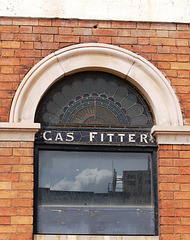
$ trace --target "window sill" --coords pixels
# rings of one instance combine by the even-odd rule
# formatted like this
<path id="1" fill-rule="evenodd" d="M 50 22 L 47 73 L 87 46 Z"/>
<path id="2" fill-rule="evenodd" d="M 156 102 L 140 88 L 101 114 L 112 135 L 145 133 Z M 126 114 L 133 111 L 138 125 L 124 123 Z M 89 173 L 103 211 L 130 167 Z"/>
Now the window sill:
<path id="1" fill-rule="evenodd" d="M 99 236 L 91 235 L 93 236 L 87 235 L 89 236 L 81 235 L 35 235 L 34 238 L 34 240 L 159 240 L 159 236 Z"/>

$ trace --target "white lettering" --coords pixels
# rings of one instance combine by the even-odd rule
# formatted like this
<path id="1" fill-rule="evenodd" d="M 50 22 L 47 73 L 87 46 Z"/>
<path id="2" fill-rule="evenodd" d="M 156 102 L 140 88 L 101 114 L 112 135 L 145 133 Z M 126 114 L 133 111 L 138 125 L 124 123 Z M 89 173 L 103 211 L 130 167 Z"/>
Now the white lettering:
<path id="1" fill-rule="evenodd" d="M 92 142 L 94 138 L 94 135 L 97 135 L 97 132 L 90 132 L 90 141 Z"/>
<path id="2" fill-rule="evenodd" d="M 74 140 L 73 133 L 67 133 L 66 136 L 66 141 L 69 141 L 70 142 Z"/>
<path id="3" fill-rule="evenodd" d="M 135 144 L 135 138 L 134 140 L 135 134 L 129 134 L 129 142 L 134 142 Z"/>
<path id="4" fill-rule="evenodd" d="M 148 143 L 147 138 L 148 137 L 147 134 L 141 134 L 140 137 L 140 142 L 144 142 L 143 141 L 146 143 Z"/>
<path id="5" fill-rule="evenodd" d="M 109 133 L 111 134 L 107 134 L 108 137 L 109 135 L 109 142 L 112 142 L 112 136 L 113 138 L 114 134 Z"/>
<path id="6" fill-rule="evenodd" d="M 44 140 L 48 141 L 52 141 L 52 138 L 51 137 L 49 138 L 46 137 L 46 134 L 49 133 L 51 134 L 51 131 L 45 131 L 43 134 L 43 136 Z"/>
<path id="7" fill-rule="evenodd" d="M 125 134 L 118 134 L 118 135 L 120 138 L 120 142 L 123 142 L 123 137 L 124 139 Z"/>
<path id="8" fill-rule="evenodd" d="M 63 139 L 61 135 L 61 133 L 57 133 L 55 140 L 56 141 L 61 140 L 59 141 L 63 141 Z"/>
<path id="9" fill-rule="evenodd" d="M 104 140 L 104 133 L 101 133 L 101 142 L 105 141 Z"/>

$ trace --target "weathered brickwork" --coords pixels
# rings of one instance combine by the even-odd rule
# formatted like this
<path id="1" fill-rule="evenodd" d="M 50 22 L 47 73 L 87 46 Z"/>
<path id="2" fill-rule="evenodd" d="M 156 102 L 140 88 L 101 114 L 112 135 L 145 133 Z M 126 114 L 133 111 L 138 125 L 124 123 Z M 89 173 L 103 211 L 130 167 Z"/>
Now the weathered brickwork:
<path id="1" fill-rule="evenodd" d="M 7 240 L 11 239 L 17 240 L 32 239 L 33 225 L 33 142 L 0 142 L 0 240 Z"/>
<path id="2" fill-rule="evenodd" d="M 162 240 L 186 240 L 190 239 L 190 146 L 170 145 L 163 145 L 159 147 L 158 160 L 158 178 L 159 200 L 159 212 L 160 234 Z"/>
<path id="3" fill-rule="evenodd" d="M 26 73 L 38 62 L 49 54 L 59 49 L 73 44 L 84 43 L 105 43 L 119 46 L 138 54 L 145 58 L 155 65 L 165 76 L 171 84 L 176 93 L 180 103 L 184 119 L 184 125 L 190 125 L 190 31 L 190 26 L 187 24 L 174 24 L 98 21 L 72 20 L 48 19 L 4 18 L 0 18 L 0 122 L 8 122 L 9 118 L 10 108 L 15 92 Z M 28 240 L 32 239 L 33 226 L 33 143 L 29 142 L 0 142 L 0 240 Z M 159 228 L 161 240 L 186 240 L 190 239 L 190 146 L 170 145 L 161 145 L 158 150 L 158 178 L 159 200 Z"/>

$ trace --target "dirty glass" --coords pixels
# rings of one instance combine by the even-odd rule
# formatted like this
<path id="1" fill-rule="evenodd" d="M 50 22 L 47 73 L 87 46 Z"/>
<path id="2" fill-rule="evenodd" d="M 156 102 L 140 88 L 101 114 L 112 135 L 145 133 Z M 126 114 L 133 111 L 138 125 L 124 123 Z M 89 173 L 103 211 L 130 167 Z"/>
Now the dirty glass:
<path id="1" fill-rule="evenodd" d="M 151 205 L 151 153 L 138 153 L 116 152 L 93 152 L 71 151 L 40 151 L 39 156 L 39 205 L 55 205 L 78 206 L 140 206 Z"/>

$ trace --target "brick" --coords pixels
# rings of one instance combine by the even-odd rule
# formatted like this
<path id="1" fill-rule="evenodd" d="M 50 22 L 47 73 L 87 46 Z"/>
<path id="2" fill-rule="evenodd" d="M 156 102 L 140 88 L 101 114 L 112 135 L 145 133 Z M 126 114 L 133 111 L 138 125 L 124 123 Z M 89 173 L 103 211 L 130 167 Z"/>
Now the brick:
<path id="1" fill-rule="evenodd" d="M 182 200 L 182 208 L 189 208 L 190 204 L 190 200 Z"/>
<path id="2" fill-rule="evenodd" d="M 58 28 L 56 27 L 33 27 L 33 32 L 34 34 L 38 33 L 37 34 L 39 33 L 46 34 L 44 33 L 49 34 L 58 34 Z"/>
<path id="3" fill-rule="evenodd" d="M 52 20 L 50 19 L 39 19 L 39 26 L 51 26 L 52 24 Z"/>
<path id="4" fill-rule="evenodd" d="M 30 224 L 25 225 L 24 224 L 20 225 L 17 225 L 17 232 L 20 233 L 32 233 L 33 231 L 33 225 L 28 225 Z"/>
<path id="5" fill-rule="evenodd" d="M 151 26 L 152 29 L 167 30 L 176 30 L 176 24 L 168 23 L 162 24 L 164 23 L 152 23 Z"/>
<path id="6" fill-rule="evenodd" d="M 18 234 L 12 234 L 11 239 L 12 240 L 32 240 L 33 238 L 33 234 L 32 233 L 30 234 L 26 234 L 22 233 L 20 234 L 16 233 Z"/>
<path id="7" fill-rule="evenodd" d="M 177 61 L 182 62 L 188 62 L 190 58 L 189 57 L 188 55 L 177 55 Z"/>
<path id="8" fill-rule="evenodd" d="M 13 20 L 13 24 L 16 25 L 35 25 L 33 26 L 38 25 L 38 19 L 34 19 L 30 18 L 26 19 L 28 18 L 16 18 L 14 19 Z"/>
<path id="9" fill-rule="evenodd" d="M 169 217 L 161 217 L 160 220 L 161 225 L 162 224 L 171 225 L 169 224 L 174 225 L 179 225 L 180 223 L 180 218 L 179 217 L 177 218 L 178 217 L 173 218 Z"/>
<path id="10" fill-rule="evenodd" d="M 171 49 L 171 47 L 167 46 L 157 46 L 157 52 L 160 53 L 168 53 L 172 52 Z"/>
<path id="11" fill-rule="evenodd" d="M 11 18 L 0 17 L 0 25 L 12 25 L 13 21 Z"/>
<path id="12" fill-rule="evenodd" d="M 161 225 L 160 227 L 160 231 L 161 235 L 163 233 L 174 233 L 174 227 L 170 225 L 169 226 L 167 225 L 163 225 L 165 226 Z"/>
<path id="13" fill-rule="evenodd" d="M 22 157 L 27 156 L 33 156 L 33 149 L 29 148 L 14 148 L 13 151 L 13 156 L 24 156 Z"/>
<path id="14" fill-rule="evenodd" d="M 132 29 L 136 28 L 136 23 L 134 22 L 128 22 L 114 21 L 116 22 L 112 22 L 112 28 L 127 28 Z"/>
<path id="15" fill-rule="evenodd" d="M 90 28 L 74 28 L 73 31 L 73 35 L 92 35 L 92 29 Z"/>
<path id="16" fill-rule="evenodd" d="M 172 192 L 167 192 L 161 191 L 159 194 L 161 200 L 173 200 L 174 198 L 174 193 Z"/>
<path id="17" fill-rule="evenodd" d="M 8 199 L 11 198 L 9 199 L 16 198 L 18 197 L 18 191 L 3 190 L 0 190 L 0 198 L 5 198 L 3 199 L 8 198 Z"/>
<path id="18" fill-rule="evenodd" d="M 0 26 L 0 32 L 3 33 L 18 33 L 19 31 L 19 27 L 17 26 Z"/>
<path id="19" fill-rule="evenodd" d="M 6 207 L 8 208 L 1 206 L 0 209 L 0 216 L 13 216 L 17 215 L 17 209 L 16 208 Z M 4 201 L 6 201 L 5 199 Z"/>
<path id="20" fill-rule="evenodd" d="M 180 174 L 186 174 L 190 175 L 190 167 L 181 167 L 180 170 Z"/>
<path id="21" fill-rule="evenodd" d="M 97 36 L 81 36 L 80 38 L 80 42 L 83 43 L 90 43 L 95 42 L 96 44 L 99 40 L 99 37 Z"/>
<path id="22" fill-rule="evenodd" d="M 7 50 L 3 49 L 2 50 L 2 57 L 13 57 L 15 52 L 14 49 L 5 49 Z"/>
<path id="23" fill-rule="evenodd" d="M 110 37 L 99 37 L 99 43 L 111 44 L 112 40 L 112 38 Z"/>
<path id="24" fill-rule="evenodd" d="M 190 233 L 190 226 L 175 226 L 175 232 L 178 233 Z"/>
<path id="25" fill-rule="evenodd" d="M 173 183 L 175 179 L 175 176 L 173 175 L 160 175 L 159 178 L 159 182 L 163 183 L 167 183 L 165 182 L 170 183 L 168 182 Z"/>
<path id="26" fill-rule="evenodd" d="M 156 33 L 158 38 L 168 38 L 169 34 L 168 30 L 163 30 L 165 31 L 161 30 L 157 30 Z"/>
<path id="27" fill-rule="evenodd" d="M 178 31 L 172 31 L 170 32 L 169 33 L 169 37 L 172 38 L 179 38 L 180 39 L 185 38 L 190 39 L 190 32 L 188 31 L 182 31 L 184 32 Z"/>
<path id="28" fill-rule="evenodd" d="M 0 170 L 0 172 L 5 173 L 10 173 L 11 171 L 11 165 L 1 165 Z"/>
<path id="29" fill-rule="evenodd" d="M 56 26 L 69 27 L 77 27 L 78 25 L 78 21 L 76 20 L 67 20 L 53 19 L 52 22 L 52 26 Z"/>
<path id="30" fill-rule="evenodd" d="M 57 50 L 59 47 L 59 43 L 55 43 L 45 42 L 41 43 L 39 42 L 35 42 L 34 44 L 34 48 L 37 49 L 53 49 Z"/>
<path id="31" fill-rule="evenodd" d="M 40 41 L 40 34 L 17 34 L 19 35 L 15 34 L 15 40 L 23 41 L 27 41 L 31 42 Z"/>
<path id="32" fill-rule="evenodd" d="M 175 174 L 173 175 L 178 174 L 179 174 L 179 168 L 177 167 L 160 167 L 159 170 L 159 174 L 161 174 L 162 176 L 162 174 L 166 175 L 169 174 Z"/>
<path id="33" fill-rule="evenodd" d="M 14 181 L 12 182 L 17 181 L 19 180 L 19 175 L 17 174 L 11 173 L 7 173 L 3 172 L 5 173 L 0 173 L 0 181 Z M 0 170 L 2 166 L 3 165 L 1 165 Z"/>
<path id="34" fill-rule="evenodd" d="M 18 208 L 17 212 L 19 216 L 33 216 L 33 207 L 22 207 Z"/>
<path id="35" fill-rule="evenodd" d="M 181 201 L 177 200 L 162 200 L 160 203 L 160 207 L 163 208 L 164 208 L 168 210 L 170 209 L 181 208 Z M 173 215 L 173 212 L 172 213 Z"/>
<path id="36" fill-rule="evenodd" d="M 155 45 L 166 46 L 175 46 L 176 44 L 175 39 L 165 38 L 151 38 L 150 41 L 151 45 Z"/>
<path id="37" fill-rule="evenodd" d="M 16 41 L 1 41 L 0 44 L 0 48 L 11 48 L 15 49 L 16 48 L 20 48 L 20 42 Z"/>
<path id="38" fill-rule="evenodd" d="M 1 33 L 1 35 L 0 39 L 3 40 L 10 40 L 8 41 L 13 40 L 14 40 L 14 34 L 12 33 Z"/>
<path id="39" fill-rule="evenodd" d="M 181 218 L 181 225 L 190 225 L 190 217 L 186 217 L 188 218 Z"/>
<path id="40" fill-rule="evenodd" d="M 12 222 L 10 220 L 12 219 L 9 217 L 0 217 L 0 224 L 7 225 L 5 224 L 9 224 Z"/>
<path id="41" fill-rule="evenodd" d="M 190 209 L 176 209 L 176 216 L 183 217 L 190 217 Z"/>
<path id="42" fill-rule="evenodd" d="M 20 29 L 20 33 L 32 33 L 32 26 L 21 26 Z"/>
<path id="43" fill-rule="evenodd" d="M 131 37 L 148 37 L 146 38 L 150 37 L 151 38 L 156 37 L 156 32 L 153 30 L 131 30 Z"/>
<path id="44" fill-rule="evenodd" d="M 33 183 L 31 182 L 16 182 L 12 183 L 12 189 L 15 190 L 32 190 L 33 188 Z"/>
<path id="45" fill-rule="evenodd" d="M 93 35 L 104 36 L 113 36 L 111 37 L 116 36 L 117 36 L 117 30 L 115 29 L 93 29 Z"/>
<path id="46" fill-rule="evenodd" d="M 14 225 L 0 225 L 0 233 L 16 233 L 16 226 Z"/>
<path id="47" fill-rule="evenodd" d="M 176 55 L 174 54 L 153 54 L 152 56 L 152 60 L 160 61 L 164 61 L 168 62 L 169 61 L 173 62 L 174 60 L 174 63 L 177 59 Z M 172 66 L 171 69 L 173 69 Z"/>
<path id="48" fill-rule="evenodd" d="M 138 38 L 138 44 L 141 45 L 150 45 L 150 39 L 146 38 Z M 118 31 L 119 31 L 119 30 L 118 29 Z"/>
<path id="49" fill-rule="evenodd" d="M 34 47 L 34 43 L 32 42 L 21 42 L 21 49 L 33 49 Z"/>
<path id="50" fill-rule="evenodd" d="M 158 62 L 158 68 L 161 69 L 170 69 L 170 67 L 171 67 L 169 62 Z"/>
<path id="51" fill-rule="evenodd" d="M 33 217 L 31 216 L 12 216 L 11 219 L 11 224 L 32 224 L 33 222 Z"/>
<path id="52" fill-rule="evenodd" d="M 190 234 L 183 234 L 181 240 L 189 240 L 190 238 Z"/>
<path id="53" fill-rule="evenodd" d="M 161 207 L 160 212 L 160 216 L 172 216 L 170 217 L 175 216 L 175 208 L 168 208 L 162 209 Z"/>
<path id="54" fill-rule="evenodd" d="M 12 148 L 0 148 L 0 156 L 11 156 L 12 154 Z"/>
<path id="55" fill-rule="evenodd" d="M 111 28 L 111 22 L 109 21 L 100 21 L 97 26 L 99 28 Z"/>
<path id="56" fill-rule="evenodd" d="M 98 23 L 98 21 L 91 21 L 79 20 L 79 24 L 78 22 L 79 27 L 86 28 L 84 27 L 91 28 L 92 28 L 98 25 L 98 27 L 100 27 L 99 24 L 102 22 Z"/>
<path id="57" fill-rule="evenodd" d="M 137 38 L 133 38 L 121 37 L 113 37 L 112 40 L 112 44 L 137 44 Z"/>
<path id="58" fill-rule="evenodd" d="M 180 151 L 179 156 L 181 158 L 189 158 L 190 160 L 190 151 Z"/>
<path id="59" fill-rule="evenodd" d="M 41 51 L 39 50 L 18 50 L 20 51 L 16 50 L 15 53 L 16 57 L 41 57 Z"/>
<path id="60" fill-rule="evenodd" d="M 179 176 L 175 176 L 175 181 L 179 183 L 186 183 L 190 182 L 190 174 L 189 176 L 187 175 L 177 175 Z"/>
<path id="61" fill-rule="evenodd" d="M 175 162 L 175 166 L 185 166 L 190 167 L 190 159 L 176 159 Z"/>
<path id="62" fill-rule="evenodd" d="M 159 157 L 162 158 L 178 158 L 179 154 L 178 151 L 174 151 L 173 149 L 173 151 L 169 150 L 164 150 L 166 151 L 160 151 L 159 153 Z"/>
<path id="63" fill-rule="evenodd" d="M 31 173 L 24 173 L 20 174 L 20 179 L 21 183 L 22 181 L 26 182 L 30 182 L 33 181 L 33 174 Z"/>
<path id="64" fill-rule="evenodd" d="M 11 200 L 9 199 L 0 199 L 0 203 L 1 209 L 4 208 L 12 207 L 11 206 Z M 2 213 L 2 212 L 1 211 L 1 213 Z"/>
<path id="65" fill-rule="evenodd" d="M 55 35 L 54 39 L 56 43 L 57 42 L 65 42 L 68 43 L 66 42 L 71 43 L 78 43 L 79 41 L 79 36 L 69 36 L 59 35 Z"/>
<path id="66" fill-rule="evenodd" d="M 8 189 L 6 190 L 10 190 L 11 188 L 11 184 L 12 186 L 11 182 L 0 182 L 0 189 L 4 190 Z"/>
<path id="67" fill-rule="evenodd" d="M 117 35 L 120 36 L 126 36 L 124 37 L 129 36 L 131 35 L 131 34 L 130 30 L 126 29 L 118 29 L 118 31 Z"/>
<path id="68" fill-rule="evenodd" d="M 53 42 L 53 35 L 41 35 L 41 41 L 44 42 Z"/>
<path id="69" fill-rule="evenodd" d="M 15 172 L 16 173 L 23 172 L 27 173 L 25 172 L 33 172 L 33 166 L 31 165 L 16 165 L 12 166 L 12 172 L 14 173 Z"/>
<path id="70" fill-rule="evenodd" d="M 33 200 L 25 199 L 13 199 L 12 202 L 12 206 L 15 207 L 33 207 Z"/>
<path id="71" fill-rule="evenodd" d="M 19 193 L 19 197 L 22 199 L 33 199 L 33 191 L 28 191 L 20 190 Z"/>
<path id="72" fill-rule="evenodd" d="M 181 240 L 180 234 L 162 234 L 162 240 Z"/>
<path id="73" fill-rule="evenodd" d="M 20 63 L 19 59 L 13 58 L 1 58 L 0 61 L 0 65 L 11 65 L 16 66 L 14 65 L 19 65 Z"/>
<path id="74" fill-rule="evenodd" d="M 190 198 L 190 192 L 176 192 L 175 195 L 175 199 L 185 199 L 189 200 Z"/>

